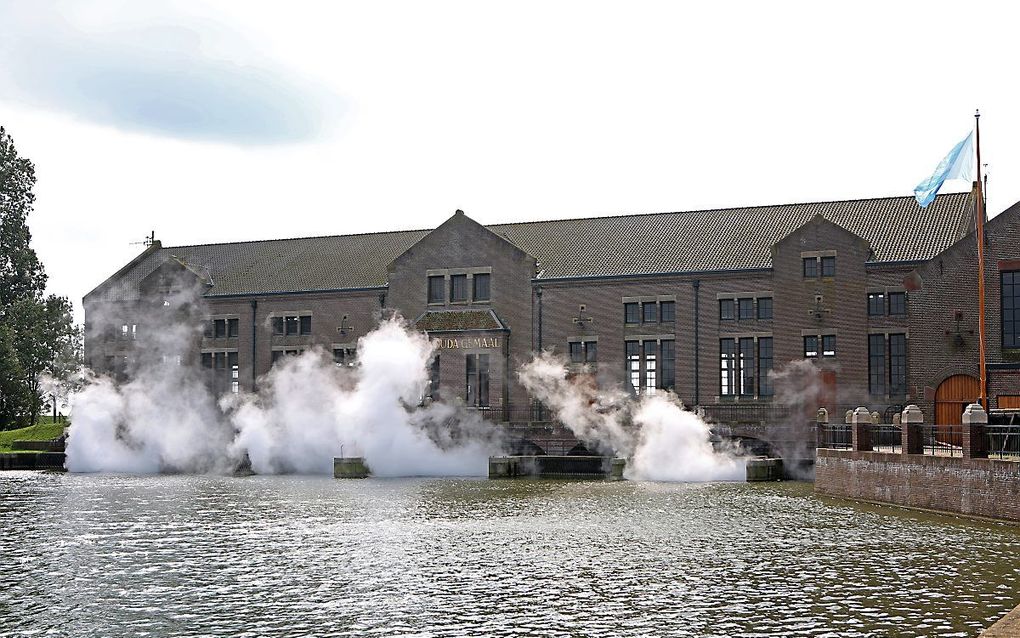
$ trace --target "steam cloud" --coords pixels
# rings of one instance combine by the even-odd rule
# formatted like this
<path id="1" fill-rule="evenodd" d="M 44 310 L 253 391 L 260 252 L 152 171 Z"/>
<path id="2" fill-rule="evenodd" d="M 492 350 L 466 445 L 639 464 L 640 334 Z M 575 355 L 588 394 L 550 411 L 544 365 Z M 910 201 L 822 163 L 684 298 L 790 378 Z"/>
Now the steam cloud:
<path id="1" fill-rule="evenodd" d="M 187 354 L 199 336 L 201 314 L 194 295 L 184 292 L 146 313 L 136 351 L 144 356 L 131 364 L 130 380 L 121 385 L 107 376 L 91 378 L 73 401 L 73 416 L 67 446 L 67 470 L 74 472 L 208 472 L 227 473 L 239 467 L 247 457 L 256 473 L 331 473 L 334 456 L 363 456 L 375 476 L 428 476 L 485 475 L 488 456 L 501 448 L 493 426 L 455 405 L 439 404 L 419 407 L 421 392 L 427 382 L 427 366 L 433 347 L 423 335 L 407 330 L 399 319 L 388 319 L 359 342 L 359 367 L 337 368 L 322 350 L 314 349 L 279 362 L 261 381 L 258 394 L 225 395 L 218 402 L 204 382 L 202 371 L 180 363 L 194 359 Z"/>
<path id="2" fill-rule="evenodd" d="M 228 473 L 248 463 L 259 474 L 290 473 L 330 474 L 334 456 L 362 456 L 375 476 L 461 476 L 486 474 L 488 456 L 504 450 L 499 429 L 457 403 L 421 403 L 434 347 L 426 336 L 407 328 L 398 317 L 386 320 L 358 342 L 358 367 L 338 367 L 318 348 L 280 361 L 259 381 L 257 392 L 214 396 L 204 378 L 206 371 L 189 365 L 200 337 L 203 315 L 199 291 L 186 286 L 149 308 L 139 320 L 140 330 L 127 382 L 119 383 L 107 376 L 91 377 L 72 401 L 72 424 L 67 445 L 67 469 L 73 472 L 185 473 Z M 744 460 L 735 450 L 717 450 L 711 443 L 709 425 L 684 408 L 672 393 L 634 398 L 619 390 L 600 390 L 584 376 L 569 378 L 564 361 L 543 353 L 521 368 L 520 378 L 531 394 L 554 410 L 557 418 L 591 449 L 628 458 L 626 478 L 668 481 L 743 480 Z M 121 319 L 93 311 L 93 323 L 119 328 Z"/>
<path id="3" fill-rule="evenodd" d="M 744 480 L 745 460 L 735 448 L 716 449 L 712 443 L 708 424 L 696 415 L 684 409 L 678 399 L 670 393 L 660 393 L 634 398 L 619 390 L 601 391 L 584 376 L 571 378 L 563 361 L 548 353 L 543 353 L 522 368 L 520 378 L 530 393 L 554 410 L 558 419 L 582 441 L 601 452 L 613 452 L 628 459 L 625 478 L 638 480 L 677 481 Z"/>

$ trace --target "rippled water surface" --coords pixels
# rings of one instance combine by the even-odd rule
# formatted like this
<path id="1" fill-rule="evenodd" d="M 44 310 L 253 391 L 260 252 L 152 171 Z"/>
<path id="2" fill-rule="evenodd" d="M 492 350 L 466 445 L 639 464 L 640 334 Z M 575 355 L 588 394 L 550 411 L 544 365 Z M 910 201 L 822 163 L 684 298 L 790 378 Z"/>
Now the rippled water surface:
<path id="1" fill-rule="evenodd" d="M 0 634 L 99 636 L 280 636 L 289 635 L 386 636 L 971 636 L 1020 602 L 1020 535 L 1017 528 L 817 499 L 808 484 L 666 484 L 428 479 L 341 481 L 326 478 L 169 476 L 150 477 L 0 473 Z"/>

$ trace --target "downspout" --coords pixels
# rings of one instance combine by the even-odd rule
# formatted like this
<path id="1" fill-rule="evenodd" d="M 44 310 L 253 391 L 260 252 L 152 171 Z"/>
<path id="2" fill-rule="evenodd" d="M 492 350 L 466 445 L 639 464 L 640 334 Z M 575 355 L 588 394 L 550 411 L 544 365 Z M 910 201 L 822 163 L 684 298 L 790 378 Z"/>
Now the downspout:
<path id="1" fill-rule="evenodd" d="M 542 301 L 543 290 L 540 285 L 536 290 L 536 294 L 538 302 L 537 350 L 540 353 L 543 347 L 543 330 L 542 328 L 543 324 Z"/>
<path id="2" fill-rule="evenodd" d="M 700 405 L 699 351 L 700 347 L 699 338 L 699 302 L 700 280 L 693 280 L 694 304 L 694 394 L 694 405 Z"/>
<path id="3" fill-rule="evenodd" d="M 251 363 L 252 369 L 252 391 L 256 391 L 257 371 L 257 311 L 258 301 L 254 297 L 250 302 L 252 311 L 252 322 L 251 326 L 252 330 L 252 359 Z"/>

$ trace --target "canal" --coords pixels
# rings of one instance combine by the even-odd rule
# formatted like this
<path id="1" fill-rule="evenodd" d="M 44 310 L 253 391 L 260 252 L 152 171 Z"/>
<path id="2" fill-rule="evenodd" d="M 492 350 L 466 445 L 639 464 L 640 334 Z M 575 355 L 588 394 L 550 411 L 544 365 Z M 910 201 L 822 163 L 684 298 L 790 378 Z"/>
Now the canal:
<path id="1" fill-rule="evenodd" d="M 1020 531 L 1017 527 L 820 499 L 806 483 L 686 484 L 419 479 L 342 481 L 316 477 L 137 476 L 0 473 L 0 635 L 160 636 L 972 636 L 1020 602 Z"/>

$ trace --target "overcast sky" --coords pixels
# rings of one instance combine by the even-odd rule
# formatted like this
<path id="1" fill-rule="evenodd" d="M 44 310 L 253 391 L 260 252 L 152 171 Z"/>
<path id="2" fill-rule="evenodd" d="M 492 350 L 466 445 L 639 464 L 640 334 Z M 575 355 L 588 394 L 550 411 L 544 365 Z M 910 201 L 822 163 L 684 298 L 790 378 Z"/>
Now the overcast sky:
<path id="1" fill-rule="evenodd" d="M 906 195 L 972 127 L 974 108 L 982 109 L 982 161 L 989 165 L 989 208 L 992 215 L 1020 199 L 1020 113 L 1014 34 L 1017 17 L 1007 3 L 844 3 L 793 3 L 407 2 L 20 2 L 0 0 L 0 120 L 37 170 L 37 208 L 30 220 L 36 249 L 50 274 L 50 291 L 79 299 L 143 249 L 138 244 L 152 229 L 165 246 L 438 226 L 457 207 L 484 223 L 900 195 Z"/>

